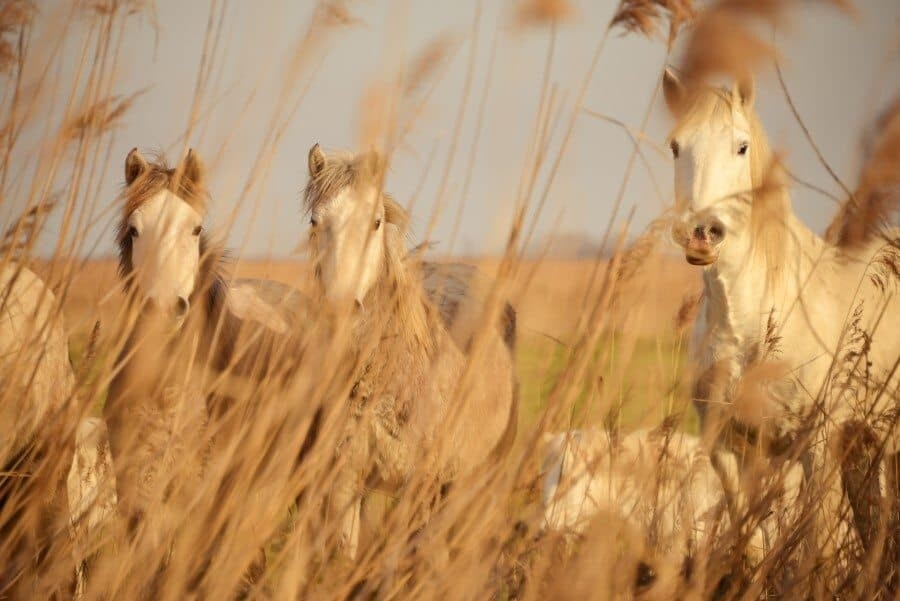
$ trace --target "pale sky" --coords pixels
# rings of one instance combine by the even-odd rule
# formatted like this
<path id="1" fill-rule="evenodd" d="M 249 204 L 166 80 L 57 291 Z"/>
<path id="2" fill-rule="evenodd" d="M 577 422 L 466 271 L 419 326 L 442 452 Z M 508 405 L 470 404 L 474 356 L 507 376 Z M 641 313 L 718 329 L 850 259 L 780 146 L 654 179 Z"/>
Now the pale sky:
<path id="1" fill-rule="evenodd" d="M 477 36 L 472 36 L 476 0 L 366 0 L 350 4 L 358 23 L 335 30 L 306 60 L 297 79 L 288 79 L 288 64 L 311 16 L 313 2 L 292 0 L 217 2 L 216 19 L 224 8 L 222 47 L 204 103 L 204 120 L 189 142 L 209 164 L 212 198 L 208 222 L 240 255 L 287 257 L 307 233 L 299 197 L 306 180 L 306 153 L 314 141 L 333 149 L 355 148 L 359 142 L 360 108 L 366 91 L 421 51 L 433 39 L 446 34 L 457 41 L 446 72 L 404 146 L 394 155 L 385 187 L 404 205 L 422 184 L 413 212 L 413 238 L 418 241 L 426 234 L 453 139 L 472 43 L 477 43 L 476 65 L 455 158 L 450 168 L 445 203 L 430 237 L 441 251 L 471 253 L 497 251 L 506 238 L 527 144 L 534 124 L 550 33 L 546 26 L 524 30 L 514 27 L 512 1 L 484 0 Z M 778 34 L 786 78 L 803 118 L 832 166 L 851 187 L 856 178 L 859 134 L 878 108 L 900 90 L 900 3 L 895 0 L 857 0 L 861 12 L 855 19 L 810 2 L 794 13 L 791 31 Z M 132 147 L 165 149 L 173 155 L 182 148 L 210 10 L 210 0 L 157 0 L 156 31 L 146 16 L 131 20 L 123 43 L 116 89 L 124 95 L 148 87 L 115 132 L 111 158 L 102 179 L 100 206 L 110 206 L 121 186 L 124 156 Z M 550 191 L 547 206 L 537 226 L 539 236 L 552 231 L 585 233 L 598 239 L 606 227 L 632 145 L 619 127 L 582 113 Z M 638 128 L 664 63 L 664 44 L 633 35 L 611 36 L 586 95 L 586 107 Z M 573 0 L 580 15 L 558 28 L 551 78 L 564 109 L 549 156 L 555 156 L 594 49 L 616 5 L 612 0 Z M 772 73 L 757 80 L 758 107 L 772 144 L 786 151 L 789 166 L 795 174 L 839 195 L 839 189 L 819 163 L 792 116 Z M 672 185 L 671 160 L 645 148 L 663 195 L 660 199 L 644 166 L 637 164 L 625 193 L 622 217 L 635 208 L 635 229 L 641 229 L 669 201 Z M 290 105 L 307 89 L 274 150 L 269 168 L 242 200 L 241 195 L 286 81 Z M 450 246 L 453 222 L 460 203 L 495 34 L 497 52 L 458 240 Z M 794 211 L 817 232 L 822 230 L 834 211 L 834 202 L 804 188 L 793 188 Z M 671 125 L 661 99 L 655 104 L 646 135 L 661 146 Z M 104 221 L 90 231 L 98 257 L 113 251 L 113 231 Z M 230 214 L 241 206 L 231 232 L 223 232 Z M 52 227 L 42 240 L 42 250 L 52 247 Z M 544 187 L 547 169 L 538 177 L 538 191 Z"/>

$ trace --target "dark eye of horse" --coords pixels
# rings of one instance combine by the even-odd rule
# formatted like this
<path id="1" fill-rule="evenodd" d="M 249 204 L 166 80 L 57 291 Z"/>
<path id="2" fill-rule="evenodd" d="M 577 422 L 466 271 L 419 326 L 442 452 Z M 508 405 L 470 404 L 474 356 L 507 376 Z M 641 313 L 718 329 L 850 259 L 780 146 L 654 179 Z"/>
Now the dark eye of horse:
<path id="1" fill-rule="evenodd" d="M 317 220 L 314 218 L 310 218 L 310 219 L 309 223 L 311 227 L 316 227 L 318 224 Z"/>
<path id="2" fill-rule="evenodd" d="M 674 158 L 678 158 L 680 150 L 680 146 L 676 140 L 672 140 L 670 143 L 670 147 Z"/>
<path id="3" fill-rule="evenodd" d="M 739 147 L 738 150 L 738 154 L 742 156 L 747 154 L 749 147 L 749 143 L 747 142 L 742 142 Z"/>
<path id="4" fill-rule="evenodd" d="M 192 232 L 193 236 L 198 236 L 201 234 L 202 230 L 202 226 L 198 225 L 199 226 L 196 226 Z"/>
<path id="5" fill-rule="evenodd" d="M 382 219 L 377 219 L 375 222 L 374 230 L 375 228 L 376 232 L 380 227 L 382 223 Z"/>
<path id="6" fill-rule="evenodd" d="M 132 238 L 136 238 L 140 235 L 138 231 L 134 226 L 130 226 L 128 230 L 128 236 Z"/>
<path id="7" fill-rule="evenodd" d="M 636 573 L 635 580 L 635 586 L 638 588 L 643 588 L 653 584 L 657 577 L 654 568 L 643 562 L 639 562 Z"/>

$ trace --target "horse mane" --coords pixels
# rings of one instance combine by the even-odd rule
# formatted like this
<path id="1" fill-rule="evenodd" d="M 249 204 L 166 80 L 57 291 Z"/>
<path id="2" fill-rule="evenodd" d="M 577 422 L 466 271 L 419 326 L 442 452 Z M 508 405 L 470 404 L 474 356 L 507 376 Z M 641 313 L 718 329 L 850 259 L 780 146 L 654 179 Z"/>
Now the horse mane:
<path id="1" fill-rule="evenodd" d="M 405 242 L 404 231 L 394 223 L 388 221 L 387 216 L 385 220 L 390 224 L 385 233 L 385 275 L 379 285 L 384 299 L 393 304 L 395 312 L 394 318 L 410 340 L 418 341 L 429 353 L 434 350 L 434 328 L 438 327 L 437 311 L 431 304 L 422 288 L 421 275 L 421 265 L 417 254 L 411 255 L 407 250 Z M 407 214 L 395 201 L 385 197 L 385 213 L 388 213 L 388 203 L 392 204 L 392 210 L 399 211 L 399 215 L 408 220 Z"/>
<path id="2" fill-rule="evenodd" d="M 765 261 L 767 278 L 770 284 L 775 284 L 782 265 L 789 234 L 788 227 L 791 209 L 784 168 L 768 143 L 761 121 L 752 106 L 743 106 L 731 90 L 707 86 L 701 86 L 691 91 L 691 96 L 685 104 L 687 108 L 670 136 L 674 138 L 685 131 L 696 128 L 702 123 L 717 119 L 733 121 L 735 111 L 741 111 L 749 125 L 750 143 L 750 165 L 752 186 L 750 227 L 753 255 Z"/>
<path id="3" fill-rule="evenodd" d="M 842 250 L 851 251 L 867 245 L 876 238 L 883 237 L 892 224 L 891 218 L 900 208 L 900 98 L 897 98 L 878 118 L 863 142 L 864 161 L 856 191 L 842 203 L 828 227 L 825 236 L 827 241 Z"/>

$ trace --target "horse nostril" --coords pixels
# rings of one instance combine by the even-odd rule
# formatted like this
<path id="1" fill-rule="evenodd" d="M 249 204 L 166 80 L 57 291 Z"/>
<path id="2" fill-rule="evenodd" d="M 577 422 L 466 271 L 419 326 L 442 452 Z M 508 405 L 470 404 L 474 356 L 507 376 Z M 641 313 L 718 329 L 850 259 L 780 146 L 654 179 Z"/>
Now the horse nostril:
<path id="1" fill-rule="evenodd" d="M 694 237 L 700 240 L 704 240 L 706 237 L 707 231 L 704 226 L 696 226 L 693 231 Z"/>
<path id="2" fill-rule="evenodd" d="M 178 297 L 175 307 L 175 312 L 178 317 L 183 317 L 187 312 L 189 308 L 189 301 L 183 297 Z"/>
<path id="3" fill-rule="evenodd" d="M 721 240 L 724 236 L 724 229 L 719 223 L 715 223 L 710 225 L 708 230 L 711 237 L 716 240 Z"/>

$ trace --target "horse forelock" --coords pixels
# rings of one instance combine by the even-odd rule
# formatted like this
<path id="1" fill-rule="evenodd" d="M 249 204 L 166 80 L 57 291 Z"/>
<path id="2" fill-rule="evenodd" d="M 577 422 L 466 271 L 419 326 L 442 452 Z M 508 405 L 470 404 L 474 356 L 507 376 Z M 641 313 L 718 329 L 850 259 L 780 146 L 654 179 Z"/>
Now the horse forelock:
<path id="1" fill-rule="evenodd" d="M 355 155 L 348 153 L 330 153 L 320 172 L 310 178 L 304 190 L 304 208 L 309 213 L 326 204 L 339 195 L 345 189 L 373 185 L 379 188 L 378 174 L 372 173 L 367 162 L 369 157 L 365 154 Z M 395 225 L 405 232 L 409 222 L 408 214 L 391 195 L 381 190 L 381 198 L 385 211 L 385 221 Z"/>
<path id="2" fill-rule="evenodd" d="M 130 185 L 126 185 L 124 191 L 123 222 L 127 221 L 130 216 L 145 203 L 162 190 L 169 190 L 201 215 L 205 215 L 209 196 L 208 190 L 200 183 L 192 181 L 177 169 L 169 166 L 163 155 L 158 155 L 148 162 L 147 167 Z"/>
<path id="3" fill-rule="evenodd" d="M 678 117 L 678 121 L 669 136 L 669 140 L 681 137 L 687 132 L 691 131 L 712 120 L 731 120 L 733 116 L 734 104 L 732 93 L 726 89 L 709 86 L 689 87 L 689 95 L 683 104 L 685 108 Z"/>
<path id="4" fill-rule="evenodd" d="M 308 213 L 330 201 L 346 188 L 356 186 L 360 181 L 363 172 L 361 158 L 348 153 L 330 153 L 320 172 L 310 177 L 304 192 L 304 207 Z"/>

